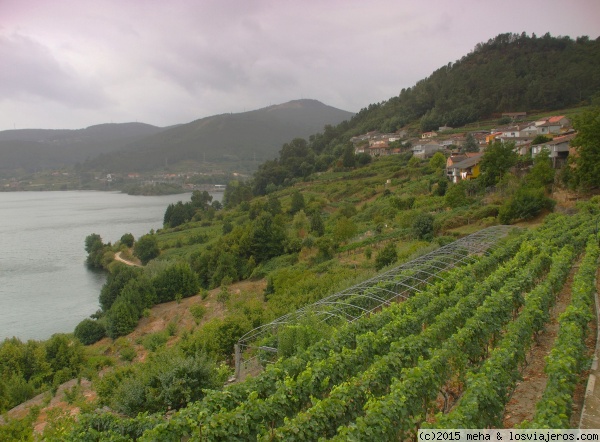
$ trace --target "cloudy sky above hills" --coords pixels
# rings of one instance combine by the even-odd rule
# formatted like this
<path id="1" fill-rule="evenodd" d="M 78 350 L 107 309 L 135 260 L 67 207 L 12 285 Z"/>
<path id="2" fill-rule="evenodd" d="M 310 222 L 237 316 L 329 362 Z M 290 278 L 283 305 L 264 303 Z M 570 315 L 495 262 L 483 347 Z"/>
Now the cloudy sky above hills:
<path id="1" fill-rule="evenodd" d="M 594 39 L 600 35 L 600 1 L 596 0 L 546 1 L 432 0 L 329 0 L 170 0 L 0 0 L 0 130 L 31 128 L 81 128 L 100 123 L 138 121 L 161 126 L 183 123 L 215 114 L 251 110 L 300 98 L 313 98 L 345 110 L 354 111 L 398 94 L 403 87 L 409 87 L 441 66 L 461 58 L 479 43 L 505 32 L 577 36 L 586 35 Z"/>

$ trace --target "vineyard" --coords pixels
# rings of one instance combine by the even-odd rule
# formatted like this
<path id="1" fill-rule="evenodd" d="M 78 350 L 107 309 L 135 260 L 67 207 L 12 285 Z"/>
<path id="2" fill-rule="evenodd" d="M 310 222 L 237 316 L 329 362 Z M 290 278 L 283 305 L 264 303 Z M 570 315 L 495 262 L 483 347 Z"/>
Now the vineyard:
<path id="1" fill-rule="evenodd" d="M 431 283 L 416 290 L 404 302 L 394 303 L 376 313 L 362 316 L 335 331 L 333 338 L 320 341 L 307 349 L 268 365 L 260 375 L 218 391 L 208 391 L 203 400 L 174 413 L 167 422 L 144 416 L 124 422 L 108 416 L 82 417 L 80 424 L 89 437 L 114 435 L 116 440 L 256 440 L 401 440 L 415 437 L 418 428 L 480 428 L 501 427 L 505 408 L 520 377 L 529 350 L 549 320 L 549 311 L 570 273 L 574 275 L 569 305 L 559 319 L 560 328 L 545 369 L 548 379 L 545 392 L 537 405 L 533 422 L 522 422 L 523 427 L 568 428 L 574 389 L 588 363 L 585 341 L 593 314 L 595 283 L 599 253 L 595 217 L 584 213 L 572 216 L 550 215 L 541 228 L 511 234 L 490 252 L 478 255 L 442 272 Z"/>

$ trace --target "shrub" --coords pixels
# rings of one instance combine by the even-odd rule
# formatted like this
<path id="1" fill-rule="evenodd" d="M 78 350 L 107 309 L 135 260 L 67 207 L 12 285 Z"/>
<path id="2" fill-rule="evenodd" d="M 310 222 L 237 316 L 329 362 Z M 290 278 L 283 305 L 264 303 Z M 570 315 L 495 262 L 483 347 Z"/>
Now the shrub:
<path id="1" fill-rule="evenodd" d="M 206 313 L 206 309 L 203 305 L 199 304 L 195 304 L 190 307 L 190 312 L 192 315 L 197 325 L 200 322 Z"/>
<path id="2" fill-rule="evenodd" d="M 452 208 L 455 208 L 463 206 L 468 205 L 472 202 L 470 198 L 467 197 L 466 186 L 462 181 L 457 184 L 451 186 L 446 190 L 445 195 L 445 199 L 446 205 Z"/>
<path id="3" fill-rule="evenodd" d="M 205 389 L 214 389 L 223 383 L 226 378 L 227 373 L 218 367 L 204 356 L 197 354 L 186 356 L 175 350 L 165 350 L 158 354 L 148 362 L 141 365 L 128 375 L 119 379 L 103 399 L 109 402 L 115 410 L 133 417 L 141 412 L 164 412 L 168 410 L 177 410 L 192 402 L 201 400 L 205 393 Z"/>
<path id="4" fill-rule="evenodd" d="M 378 253 L 375 259 L 375 266 L 378 271 L 385 267 L 397 261 L 398 256 L 395 244 L 396 243 L 390 242 Z"/>
<path id="5" fill-rule="evenodd" d="M 146 335 L 142 340 L 142 344 L 144 348 L 150 351 L 156 351 L 160 347 L 164 345 L 168 340 L 168 334 L 164 332 L 156 332 Z"/>
<path id="6" fill-rule="evenodd" d="M 145 265 L 151 260 L 157 257 L 160 252 L 157 241 L 156 236 L 151 234 L 148 234 L 141 237 L 135 244 L 134 251 L 134 255 L 139 258 L 141 262 Z"/>
<path id="7" fill-rule="evenodd" d="M 75 336 L 79 341 L 85 345 L 90 345 L 98 341 L 106 336 L 106 330 L 104 326 L 100 323 L 98 321 L 86 318 L 79 323 L 76 327 L 74 331 Z"/>
<path id="8" fill-rule="evenodd" d="M 133 347 L 129 346 L 124 348 L 120 350 L 120 356 L 123 361 L 131 362 L 137 355 L 136 351 Z"/>
<path id="9" fill-rule="evenodd" d="M 498 218 L 502 224 L 508 224 L 515 220 L 525 220 L 530 219 L 538 215 L 545 209 L 550 210 L 554 210 L 555 201 L 545 196 L 544 188 L 535 189 L 523 187 L 517 191 L 513 197 L 503 204 L 499 211 Z"/>
<path id="10" fill-rule="evenodd" d="M 200 288 L 197 275 L 192 270 L 188 263 L 180 262 L 168 267 L 157 275 L 153 280 L 153 284 L 156 290 L 158 302 L 166 302 L 175 300 L 177 294 L 181 294 L 182 297 L 188 297 L 196 294 Z"/>
<path id="11" fill-rule="evenodd" d="M 230 298 L 230 294 L 229 290 L 226 286 L 222 286 L 216 297 L 217 301 L 222 304 L 226 304 L 229 300 Z"/>
<path id="12" fill-rule="evenodd" d="M 417 216 L 414 221 L 412 227 L 413 231 L 415 235 L 418 239 L 423 239 L 428 240 L 432 239 L 434 230 L 434 218 L 431 214 L 423 213 Z"/>
<path id="13" fill-rule="evenodd" d="M 130 248 L 133 247 L 134 243 L 134 238 L 133 234 L 129 233 L 127 233 L 123 235 L 120 240 L 121 244 L 122 244 Z"/>
<path id="14" fill-rule="evenodd" d="M 125 301 L 117 300 L 113 305 L 107 315 L 107 326 L 106 331 L 107 335 L 113 339 L 127 334 L 131 332 L 136 328 L 138 321 L 140 312 L 137 311 L 135 307 Z"/>
<path id="15" fill-rule="evenodd" d="M 169 322 L 166 328 L 167 334 L 170 336 L 175 336 L 175 335 L 177 332 L 177 324 L 174 319 L 174 321 Z"/>

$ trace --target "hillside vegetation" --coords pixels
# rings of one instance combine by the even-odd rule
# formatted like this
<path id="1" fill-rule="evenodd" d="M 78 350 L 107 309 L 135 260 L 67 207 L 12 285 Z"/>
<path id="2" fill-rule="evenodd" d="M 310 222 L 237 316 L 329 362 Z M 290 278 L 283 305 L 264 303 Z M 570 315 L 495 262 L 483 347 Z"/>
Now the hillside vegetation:
<path id="1" fill-rule="evenodd" d="M 478 44 L 473 51 L 455 62 L 442 67 L 412 87 L 404 89 L 398 95 L 380 103 L 374 103 L 362 109 L 351 119 L 336 126 L 326 126 L 323 132 L 309 138 L 308 143 L 294 142 L 284 145 L 277 160 L 264 162 L 255 176 L 254 189 L 256 193 L 265 194 L 267 184 L 279 186 L 288 184 L 293 178 L 303 178 L 316 171 L 323 171 L 334 165 L 345 151 L 352 150 L 348 143 L 350 137 L 376 130 L 387 134 L 404 128 L 412 136 L 446 125 L 456 127 L 474 123 L 464 130 L 479 129 L 478 121 L 485 120 L 488 129 L 496 124 L 502 113 L 519 111 L 547 113 L 557 110 L 600 102 L 600 39 L 553 37 L 547 34 L 542 37 L 506 33 L 499 35 L 485 43 Z"/>
<path id="2" fill-rule="evenodd" d="M 55 130 L 29 129 L 0 131 L 0 173 L 7 175 L 15 175 L 19 173 L 51 168 L 58 168 L 84 161 L 88 158 L 104 153 L 121 149 L 128 144 L 138 140 L 160 132 L 165 129 L 142 123 L 124 123 L 122 124 L 101 124 L 78 130 Z"/>
<path id="3" fill-rule="evenodd" d="M 297 138 L 284 142 L 277 159 L 263 163 L 252 180 L 229 182 L 222 205 L 212 202 L 209 193 L 194 191 L 190 200 L 165 208 L 164 228 L 135 239 L 125 234 L 117 244 L 105 244 L 98 235 L 87 236 L 88 264 L 107 269 L 110 274 L 99 298 L 101 310 L 58 341 L 60 353 L 51 345 L 5 341 L 0 347 L 0 407 L 4 410 L 70 377 L 90 377 L 95 397 L 86 400 L 80 388 L 71 390 L 68 399 L 83 412 L 79 417 L 57 411 L 41 434 L 43 440 L 292 440 L 317 438 L 388 440 L 411 438 L 420 426 L 481 428 L 501 425 L 502 415 L 532 341 L 548 320 L 548 311 L 570 272 L 577 273 L 566 327 L 577 340 L 557 339 L 557 353 L 578 355 L 551 367 L 555 379 L 567 378 L 560 370 L 571 363 L 569 383 L 549 385 L 534 425 L 549 426 L 571 413 L 572 392 L 585 365 L 585 349 L 593 283 L 599 253 L 594 232 L 600 200 L 592 195 L 600 186 L 593 176 L 600 143 L 600 111 L 592 108 L 575 119 L 578 160 L 556 175 L 546 154 L 517 158 L 512 144 L 492 143 L 483 153 L 480 178 L 452 184 L 445 174 L 446 157 L 440 152 L 425 161 L 411 156 L 410 152 L 378 158 L 354 154 L 348 137 L 371 129 L 386 130 L 392 118 L 408 118 L 407 91 L 398 97 L 361 111 L 356 117 L 306 139 Z M 249 379 L 222 387 L 233 371 L 233 347 L 245 333 L 474 232 L 502 222 L 536 229 L 520 229 L 488 254 L 467 256 L 458 268 L 446 270 L 408 299 L 344 324 L 312 316 L 280 328 L 258 344 L 278 349 L 276 355 L 260 350 L 247 368 Z M 465 58 L 491 61 L 523 44 L 547 45 L 549 57 L 555 48 L 596 48 L 598 42 L 508 35 L 490 41 Z M 32 438 L 38 410 L 34 408 L 25 420 L 10 420 L 0 428 L 0 436 Z M 179 310 L 155 328 L 147 327 L 159 303 Z M 114 261 L 114 253 L 139 258 L 144 267 L 131 267 Z M 577 205 L 566 197 L 565 183 L 586 191 Z M 421 124 L 424 112 L 403 123 L 415 128 Z M 24 361 L 35 361 L 34 370 L 24 370 Z M 423 91 L 425 79 L 408 92 Z M 600 85 L 582 100 L 592 101 Z M 552 408 L 559 396 L 562 409 Z M 463 59 L 446 71 L 463 66 Z"/>
<path id="4" fill-rule="evenodd" d="M 227 165 L 251 173 L 260 162 L 275 156 L 282 143 L 296 137 L 306 137 L 321 130 L 326 125 L 335 125 L 352 117 L 352 113 L 334 108 L 314 100 L 303 99 L 241 113 L 216 115 L 176 126 L 161 128 L 142 123 L 102 124 L 78 130 L 52 130 L 30 129 L 0 131 L 0 173 L 9 176 L 20 176 L 28 172 L 47 169 L 56 169 L 81 163 L 74 171 L 82 175 L 92 172 L 113 173 L 143 172 L 161 170 L 187 163 Z"/>

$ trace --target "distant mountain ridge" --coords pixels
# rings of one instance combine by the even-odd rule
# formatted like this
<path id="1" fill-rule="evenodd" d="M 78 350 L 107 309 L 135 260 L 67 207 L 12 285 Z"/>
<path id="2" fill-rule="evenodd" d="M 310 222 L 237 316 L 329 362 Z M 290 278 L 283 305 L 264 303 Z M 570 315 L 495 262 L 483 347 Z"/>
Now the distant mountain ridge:
<path id="1" fill-rule="evenodd" d="M 56 130 L 42 129 L 24 129 L 0 131 L 0 170 L 22 170 L 29 171 L 39 169 L 60 167 L 77 163 L 98 155 L 120 149 L 134 141 L 159 133 L 166 129 L 142 123 L 111 123 L 91 126 L 87 128 L 75 130 L 61 129 Z"/>
<path id="2" fill-rule="evenodd" d="M 121 151 L 100 156 L 85 163 L 84 168 L 117 172 L 152 170 L 162 166 L 188 160 L 213 162 L 234 161 L 262 161 L 275 157 L 283 144 L 294 138 L 306 138 L 323 130 L 325 125 L 335 125 L 352 117 L 353 113 L 335 108 L 311 99 L 301 99 L 242 113 L 222 114 L 208 117 L 162 131 L 152 136 L 130 143 Z"/>
<path id="3" fill-rule="evenodd" d="M 206 161 L 242 161 L 252 159 L 260 162 L 276 156 L 282 144 L 296 137 L 306 137 L 323 130 L 325 125 L 335 125 L 352 117 L 353 113 L 341 110 L 310 99 L 300 99 L 247 112 L 216 115 L 196 120 L 189 123 L 162 128 L 143 123 L 101 124 L 78 130 L 25 129 L 0 131 L 0 171 L 20 170 L 29 171 L 67 166 L 84 162 L 84 169 L 112 172 L 148 171 L 185 160 Z"/>

